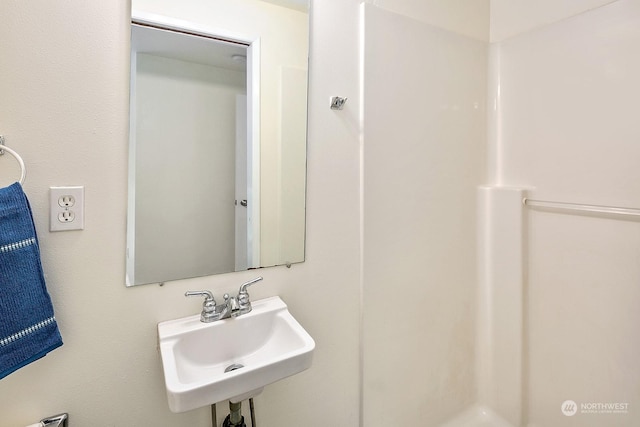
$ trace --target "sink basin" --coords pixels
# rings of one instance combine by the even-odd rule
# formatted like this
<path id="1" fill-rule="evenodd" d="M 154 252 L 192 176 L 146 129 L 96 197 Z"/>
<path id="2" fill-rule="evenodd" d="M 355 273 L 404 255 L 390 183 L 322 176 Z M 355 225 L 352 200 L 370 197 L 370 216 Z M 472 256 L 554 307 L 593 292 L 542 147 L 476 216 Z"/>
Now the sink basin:
<path id="1" fill-rule="evenodd" d="M 300 372 L 310 367 L 315 342 L 289 312 L 285 303 L 278 296 L 252 302 L 252 311 L 241 316 L 208 323 L 200 322 L 200 314 L 179 319 L 158 323 L 159 344 L 169 405 L 171 412 L 182 412 L 226 400 L 238 402 L 260 393 L 264 386 Z"/>

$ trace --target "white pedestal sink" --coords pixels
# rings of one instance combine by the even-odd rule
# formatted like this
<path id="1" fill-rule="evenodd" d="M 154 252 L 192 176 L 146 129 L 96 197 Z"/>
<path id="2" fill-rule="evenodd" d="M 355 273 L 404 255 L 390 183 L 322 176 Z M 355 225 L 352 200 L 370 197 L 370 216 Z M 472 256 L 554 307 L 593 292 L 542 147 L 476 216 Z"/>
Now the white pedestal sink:
<path id="1" fill-rule="evenodd" d="M 300 372 L 310 367 L 315 342 L 289 312 L 285 303 L 278 296 L 252 302 L 252 311 L 237 317 L 206 323 L 200 322 L 200 314 L 158 323 L 159 344 L 169 405 L 171 412 L 182 412 L 226 400 L 236 402 L 244 400 L 261 392 L 264 386 Z"/>

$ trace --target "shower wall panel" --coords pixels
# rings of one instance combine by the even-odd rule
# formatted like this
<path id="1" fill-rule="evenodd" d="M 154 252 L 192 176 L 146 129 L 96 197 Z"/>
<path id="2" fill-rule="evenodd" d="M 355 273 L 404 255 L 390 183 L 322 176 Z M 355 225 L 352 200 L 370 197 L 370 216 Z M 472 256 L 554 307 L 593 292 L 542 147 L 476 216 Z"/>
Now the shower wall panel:
<path id="1" fill-rule="evenodd" d="M 364 11 L 364 89 L 363 190 L 363 425 L 369 427 L 396 425 L 436 426 L 475 400 L 474 377 L 476 250 L 476 188 L 484 179 L 486 116 L 487 43 L 365 4 Z"/>
<path id="2" fill-rule="evenodd" d="M 640 208 L 640 128 L 638 124 L 638 101 L 640 94 L 640 2 L 632 0 L 620 0 L 605 6 L 511 38 L 500 44 L 501 142 L 502 169 L 500 179 L 507 185 L 531 187 L 529 197 L 544 200 Z M 628 427 L 640 425 L 640 336 L 637 331 L 640 320 L 640 222 L 599 216 L 569 215 L 529 208 L 527 224 L 528 282 L 526 295 L 524 375 L 525 381 L 525 425 L 594 427 L 602 425 Z M 577 413 L 565 415 L 560 408 L 566 400 L 575 401 Z"/>

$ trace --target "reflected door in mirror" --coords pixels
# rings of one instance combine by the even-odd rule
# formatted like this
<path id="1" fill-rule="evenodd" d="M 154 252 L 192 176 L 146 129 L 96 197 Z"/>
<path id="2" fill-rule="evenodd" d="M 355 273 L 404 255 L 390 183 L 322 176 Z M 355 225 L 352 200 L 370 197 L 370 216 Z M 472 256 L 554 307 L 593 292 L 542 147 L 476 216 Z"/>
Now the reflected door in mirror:
<path id="1" fill-rule="evenodd" d="M 288 26 L 275 23 L 259 37 L 240 37 L 211 30 L 202 25 L 137 11 L 133 16 L 131 64 L 131 114 L 127 251 L 127 285 L 152 283 L 304 261 L 306 162 L 306 70 L 307 52 L 284 48 L 281 43 L 287 36 L 274 34 Z M 282 14 L 307 20 L 306 14 L 280 6 L 270 5 L 272 19 Z M 273 46 L 270 41 L 278 41 L 281 45 Z M 293 44 L 300 45 L 299 35 Z"/>

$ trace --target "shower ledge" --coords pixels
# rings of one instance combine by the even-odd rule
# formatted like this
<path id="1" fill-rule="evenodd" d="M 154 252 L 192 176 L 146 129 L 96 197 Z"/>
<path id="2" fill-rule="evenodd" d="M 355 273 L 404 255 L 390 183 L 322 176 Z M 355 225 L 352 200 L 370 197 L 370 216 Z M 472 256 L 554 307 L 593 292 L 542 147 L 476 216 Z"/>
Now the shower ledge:
<path id="1" fill-rule="evenodd" d="M 439 426 L 441 427 L 514 427 L 487 407 L 480 405 L 473 405 L 450 420 Z"/>

